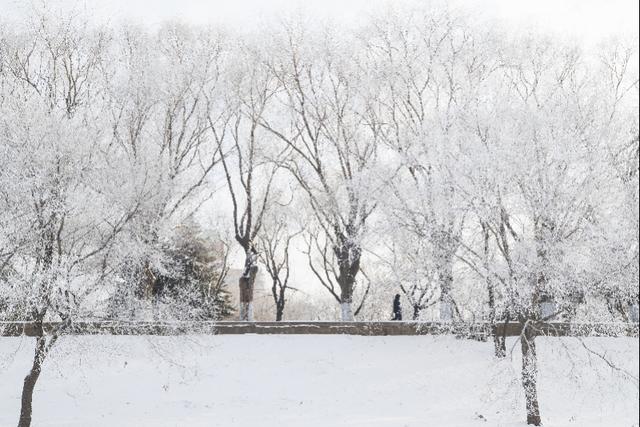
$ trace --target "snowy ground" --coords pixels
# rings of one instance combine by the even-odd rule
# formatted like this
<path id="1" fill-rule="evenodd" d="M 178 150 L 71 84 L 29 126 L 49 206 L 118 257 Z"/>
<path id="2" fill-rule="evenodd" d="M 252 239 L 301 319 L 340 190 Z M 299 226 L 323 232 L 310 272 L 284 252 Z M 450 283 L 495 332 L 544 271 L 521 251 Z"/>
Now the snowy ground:
<path id="1" fill-rule="evenodd" d="M 47 362 L 36 389 L 34 400 L 34 426 L 236 426 L 320 427 L 341 426 L 382 427 L 524 426 L 524 406 L 518 380 L 518 346 L 506 362 L 496 362 L 492 357 L 492 344 L 445 337 L 396 337 L 245 335 L 240 336 L 142 337 L 65 337 Z M 545 426 L 589 427 L 594 426 L 629 427 L 638 425 L 638 340 L 630 338 L 592 338 L 584 341 L 589 348 L 611 359 L 621 371 L 608 366 L 597 356 L 587 351 L 577 339 L 539 339 L 541 409 Z M 16 426 L 22 381 L 31 363 L 33 338 L 0 338 L 0 426 Z"/>

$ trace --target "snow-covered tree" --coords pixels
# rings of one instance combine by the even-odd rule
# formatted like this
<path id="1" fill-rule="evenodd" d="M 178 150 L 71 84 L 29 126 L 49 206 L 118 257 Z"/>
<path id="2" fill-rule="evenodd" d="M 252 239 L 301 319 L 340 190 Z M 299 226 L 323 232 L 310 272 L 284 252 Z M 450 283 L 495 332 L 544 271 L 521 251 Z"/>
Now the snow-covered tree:
<path id="1" fill-rule="evenodd" d="M 289 218 L 272 213 L 267 219 L 258 235 L 259 249 L 259 256 L 271 280 L 271 294 L 273 298 L 276 310 L 275 321 L 282 321 L 287 300 L 290 292 L 298 290 L 290 284 L 292 264 L 291 259 L 291 252 L 294 248 L 294 241 L 301 231 L 294 224 L 290 224 Z"/>
<path id="2" fill-rule="evenodd" d="M 162 270 L 167 255 L 163 250 L 173 235 L 172 229 L 199 208 L 209 195 L 207 185 L 215 167 L 220 163 L 222 152 L 209 132 L 209 112 L 216 107 L 208 102 L 209 97 L 221 90 L 221 65 L 224 60 L 224 37 L 215 31 L 195 29 L 180 24 L 164 24 L 155 34 L 130 25 L 115 29 L 110 53 L 112 60 L 102 68 L 101 82 L 104 86 L 105 126 L 111 129 L 111 140 L 107 148 L 128 164 L 121 172 L 128 175 L 128 181 L 138 194 L 147 194 L 128 236 L 130 240 L 129 252 L 130 257 L 123 270 L 119 299 L 133 303 L 138 296 L 143 301 L 152 301 L 156 282 L 154 271 Z"/>
<path id="3" fill-rule="evenodd" d="M 240 293 L 240 305 L 239 312 L 241 320 L 253 321 L 253 296 L 258 265 L 258 247 L 256 239 L 261 229 L 264 216 L 272 200 L 272 184 L 278 168 L 276 159 L 280 156 L 272 148 L 273 136 L 260 125 L 268 111 L 278 85 L 277 81 L 250 46 L 241 42 L 233 51 L 234 60 L 230 62 L 226 75 L 226 88 L 224 96 L 224 110 L 220 113 L 211 112 L 209 117 L 211 130 L 216 146 L 220 147 L 224 153 L 222 161 L 229 196 L 231 200 L 233 225 L 235 239 L 244 251 L 245 257 L 244 271 L 239 281 Z M 218 101 L 214 92 L 208 102 L 215 105 Z"/>
<path id="4" fill-rule="evenodd" d="M 139 211 L 141 200 L 121 194 L 128 186 L 118 168 L 127 166 L 108 150 L 109 135 L 102 126 L 102 112 L 100 105 L 99 69 L 105 60 L 106 33 L 68 19 L 39 14 L 24 31 L 6 35 L 2 40 L 2 80 L 0 102 L 0 156 L 1 230 L 2 253 L 0 293 L 9 300 L 9 317 L 32 322 L 36 332 L 35 352 L 32 366 L 24 381 L 19 426 L 29 426 L 31 422 L 33 392 L 47 355 L 60 336 L 76 319 L 92 317 L 101 289 L 111 283 L 120 258 L 118 248 L 125 230 Z M 46 321 L 60 321 L 54 329 L 46 327 Z"/>
<path id="5" fill-rule="evenodd" d="M 600 74 L 588 65 L 576 48 L 553 45 L 550 41 L 525 38 L 514 42 L 501 59 L 500 80 L 489 86 L 482 112 L 476 108 L 469 130 L 469 138 L 468 165 L 474 165 L 465 178 L 473 184 L 466 187 L 483 233 L 482 251 L 470 243 L 465 245 L 465 259 L 490 282 L 493 299 L 499 294 L 508 316 L 521 323 L 522 379 L 527 405 L 528 424 L 541 425 L 537 394 L 537 360 L 535 342 L 538 322 L 564 317 L 571 319 L 587 296 L 596 294 L 600 283 L 607 273 L 605 265 L 616 256 L 607 237 L 615 221 L 612 209 L 621 201 L 607 152 L 618 133 L 606 117 L 610 111 L 607 93 L 599 84 Z M 488 255 L 492 246 L 499 255 L 490 266 Z M 597 254 L 608 254 L 601 263 Z"/>
<path id="6" fill-rule="evenodd" d="M 349 47 L 349 41 L 337 39 L 337 34 L 328 31 L 323 33 L 303 30 L 304 23 L 290 25 L 269 40 L 277 51 L 268 59 L 269 66 L 282 87 L 278 97 L 286 106 L 280 117 L 261 121 L 262 126 L 274 134 L 288 149 L 289 154 L 280 164 L 287 170 L 307 197 L 314 218 L 331 248 L 331 260 L 335 263 L 336 281 L 340 289 L 339 297 L 343 320 L 353 320 L 353 293 L 362 258 L 362 240 L 366 230 L 367 221 L 377 205 L 374 195 L 379 183 L 375 166 L 379 146 L 378 127 L 371 112 L 371 94 L 366 71 L 358 61 L 358 51 Z"/>
<path id="7" fill-rule="evenodd" d="M 430 258 L 436 270 L 439 293 L 440 319 L 447 321 L 460 314 L 453 297 L 453 269 L 465 218 L 466 204 L 455 183 L 460 165 L 456 160 L 465 148 L 461 124 L 462 116 L 476 92 L 476 88 L 493 70 L 495 63 L 488 50 L 489 45 L 484 34 L 472 31 L 464 21 L 449 13 L 438 11 L 413 11 L 388 15 L 374 21 L 370 29 L 364 33 L 371 68 L 375 70 L 381 89 L 378 101 L 379 107 L 374 110 L 379 116 L 382 142 L 394 152 L 399 171 L 392 182 L 388 210 L 395 224 L 431 245 Z"/>

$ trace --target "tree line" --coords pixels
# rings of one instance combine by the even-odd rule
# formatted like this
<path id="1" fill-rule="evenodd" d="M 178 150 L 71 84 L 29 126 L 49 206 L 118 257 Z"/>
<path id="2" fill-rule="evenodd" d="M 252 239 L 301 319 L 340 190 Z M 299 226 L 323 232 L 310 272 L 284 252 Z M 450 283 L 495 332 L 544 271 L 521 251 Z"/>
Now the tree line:
<path id="1" fill-rule="evenodd" d="M 305 259 L 309 275 L 339 304 L 342 320 L 351 321 L 362 311 L 372 288 L 389 287 L 403 294 L 416 320 L 425 309 L 435 306 L 444 322 L 481 317 L 491 322 L 521 322 L 522 377 L 529 424 L 540 425 L 536 380 L 535 322 L 557 319 L 638 320 L 638 52 L 621 42 L 608 42 L 591 53 L 535 34 L 505 34 L 477 27 L 462 17 L 439 10 L 414 10 L 373 17 L 356 29 L 333 28 L 302 19 L 243 34 L 170 22 L 153 31 L 133 24 L 96 26 L 79 15 L 34 11 L 26 25 L 0 25 L 0 319 L 62 322 L 59 330 L 37 337 L 33 366 L 24 383 L 20 426 L 30 426 L 33 390 L 46 357 L 60 335 L 76 319 L 136 317 L 148 307 L 155 319 L 216 319 L 233 311 L 225 285 L 234 245 L 246 256 L 240 285 L 240 318 L 252 321 L 256 271 L 262 268 L 269 278 L 277 321 L 284 317 L 288 295 L 296 289 L 290 275 L 296 259 Z M 495 336 L 496 356 L 505 356 L 504 337 Z"/>

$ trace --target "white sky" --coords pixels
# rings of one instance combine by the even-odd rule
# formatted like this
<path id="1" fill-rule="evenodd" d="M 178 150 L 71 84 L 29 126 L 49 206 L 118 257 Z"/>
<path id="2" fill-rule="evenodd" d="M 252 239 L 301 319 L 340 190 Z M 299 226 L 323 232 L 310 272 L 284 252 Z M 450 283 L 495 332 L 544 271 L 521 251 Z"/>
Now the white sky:
<path id="1" fill-rule="evenodd" d="M 154 25 L 164 20 L 176 18 L 199 24 L 221 24 L 241 30 L 265 20 L 276 19 L 280 16 L 301 13 L 341 22 L 350 25 L 358 22 L 369 14 L 384 8 L 390 4 L 389 0 L 86 0 L 0 0 L 0 18 L 22 19 L 31 3 L 45 2 L 51 6 L 61 4 L 68 6 L 79 5 L 88 9 L 98 21 L 111 21 L 130 20 Z M 582 44 L 591 45 L 604 37 L 615 36 L 634 36 L 637 40 L 638 30 L 639 0 L 454 0 L 446 3 L 464 11 L 474 18 L 499 22 L 504 27 L 513 29 L 530 27 L 575 40 Z M 430 3 L 426 0 L 396 0 L 392 3 L 417 5 Z"/>

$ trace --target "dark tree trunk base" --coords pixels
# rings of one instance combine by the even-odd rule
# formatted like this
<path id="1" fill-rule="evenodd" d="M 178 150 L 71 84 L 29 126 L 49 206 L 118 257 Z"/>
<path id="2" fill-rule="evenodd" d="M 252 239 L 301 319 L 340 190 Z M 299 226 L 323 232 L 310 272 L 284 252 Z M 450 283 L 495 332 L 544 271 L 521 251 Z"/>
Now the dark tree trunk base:
<path id="1" fill-rule="evenodd" d="M 538 426 L 542 426 L 541 420 L 540 416 L 530 415 L 528 415 L 527 418 L 527 424 L 529 425 Z"/>
<path id="2" fill-rule="evenodd" d="M 32 419 L 32 411 L 33 393 L 38 379 L 41 372 L 42 364 L 46 355 L 46 346 L 47 348 L 46 338 L 42 337 L 37 338 L 33 363 L 29 373 L 24 380 L 21 398 L 21 405 L 20 418 L 18 423 L 18 427 L 30 427 Z"/>
<path id="3" fill-rule="evenodd" d="M 524 391 L 526 403 L 527 425 L 542 426 L 537 391 L 537 357 L 535 343 L 535 335 L 531 334 L 528 330 L 524 330 L 521 336 L 522 366 L 522 383 Z"/>
<path id="4" fill-rule="evenodd" d="M 499 358 L 503 358 L 506 357 L 506 340 L 501 336 L 494 334 L 494 351 L 495 357 Z"/>

